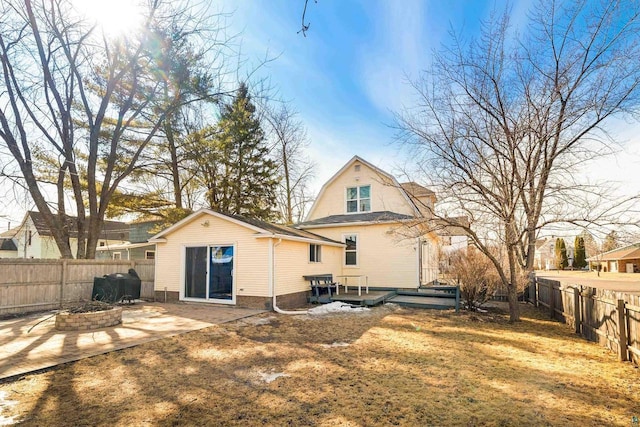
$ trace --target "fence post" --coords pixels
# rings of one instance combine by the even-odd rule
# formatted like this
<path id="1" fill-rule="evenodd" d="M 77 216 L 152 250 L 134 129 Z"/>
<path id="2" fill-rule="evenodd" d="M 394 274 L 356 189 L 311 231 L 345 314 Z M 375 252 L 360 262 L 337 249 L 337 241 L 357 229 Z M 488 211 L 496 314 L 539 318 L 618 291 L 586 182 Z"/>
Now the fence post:
<path id="1" fill-rule="evenodd" d="M 67 260 L 63 258 L 62 263 L 61 271 L 60 288 L 60 293 L 59 297 L 60 301 L 60 308 L 63 308 L 64 294 L 64 287 L 66 286 L 67 266 Z"/>
<path id="2" fill-rule="evenodd" d="M 575 334 L 581 334 L 581 330 L 582 316 L 581 309 L 582 305 L 580 300 L 581 296 L 580 290 L 576 287 L 573 288 L 574 298 L 574 310 Z"/>
<path id="3" fill-rule="evenodd" d="M 553 320 L 555 317 L 555 298 L 554 287 L 553 283 L 549 282 L 548 284 L 549 294 L 549 300 L 550 316 Z"/>
<path id="4" fill-rule="evenodd" d="M 627 346 L 627 335 L 626 326 L 625 305 L 625 301 L 621 299 L 617 299 L 618 329 L 619 353 L 619 359 L 622 361 L 628 361 Z"/>

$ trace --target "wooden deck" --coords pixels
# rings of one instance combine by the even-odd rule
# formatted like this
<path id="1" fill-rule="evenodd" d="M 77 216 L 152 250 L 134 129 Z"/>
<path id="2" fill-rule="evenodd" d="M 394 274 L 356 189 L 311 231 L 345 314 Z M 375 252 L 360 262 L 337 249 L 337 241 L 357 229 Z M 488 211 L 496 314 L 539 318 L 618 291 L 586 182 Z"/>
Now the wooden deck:
<path id="1" fill-rule="evenodd" d="M 456 308 L 456 302 L 455 298 L 443 298 L 427 296 L 409 295 L 396 295 L 389 299 L 388 302 L 407 307 L 421 308 L 444 309 Z"/>
<path id="2" fill-rule="evenodd" d="M 350 289 L 349 293 L 340 292 L 340 295 L 333 295 L 331 298 L 332 301 L 339 301 L 355 305 L 366 306 L 374 306 L 383 303 L 396 295 L 396 291 L 371 291 L 368 293 L 363 292 L 359 297 L 357 289 Z"/>
<path id="3" fill-rule="evenodd" d="M 373 306 L 387 302 L 394 303 L 403 306 L 408 307 L 432 309 L 459 309 L 459 301 L 455 297 L 455 291 L 452 295 L 451 289 L 440 289 L 434 288 L 427 290 L 416 290 L 392 288 L 377 288 L 376 290 L 372 290 L 368 293 L 363 292 L 359 296 L 356 289 L 351 289 L 346 294 L 342 289 L 339 295 L 332 295 L 330 298 L 327 294 L 323 295 L 319 302 L 326 303 L 335 301 L 339 301 L 354 305 L 365 306 Z"/>

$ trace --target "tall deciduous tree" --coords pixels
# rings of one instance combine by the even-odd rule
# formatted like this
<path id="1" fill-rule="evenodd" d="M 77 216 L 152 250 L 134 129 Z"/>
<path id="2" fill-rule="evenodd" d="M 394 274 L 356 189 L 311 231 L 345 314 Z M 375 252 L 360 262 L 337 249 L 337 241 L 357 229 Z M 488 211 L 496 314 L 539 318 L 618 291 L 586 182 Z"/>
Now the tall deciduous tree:
<path id="1" fill-rule="evenodd" d="M 619 247 L 619 240 L 617 232 L 614 230 L 612 230 L 605 236 L 604 241 L 602 247 L 602 251 L 605 252 L 611 251 Z"/>
<path id="2" fill-rule="evenodd" d="M 510 31 L 508 13 L 493 17 L 483 27 L 481 38 L 467 44 L 457 39 L 434 58 L 434 67 L 414 84 L 420 97 L 420 104 L 399 117 L 402 134 L 417 150 L 416 156 L 440 192 L 439 199 L 446 212 L 434 212 L 445 223 L 452 213 L 466 215 L 472 222 L 466 230 L 475 243 L 494 263 L 508 292 L 511 321 L 519 320 L 516 283 L 521 271 L 533 269 L 536 237 L 541 227 L 556 222 L 579 224 L 610 221 L 625 208 L 620 203 L 608 204 L 605 191 L 592 187 L 579 186 L 575 177 L 568 174 L 574 164 L 599 154 L 608 141 L 604 131 L 605 122 L 615 115 L 638 111 L 639 102 L 640 67 L 631 58 L 640 56 L 639 23 L 639 4 L 614 1 L 592 2 L 538 1 L 522 40 L 516 40 Z M 490 252 L 493 241 L 504 247 L 507 262 L 505 267 Z"/>
<path id="3" fill-rule="evenodd" d="M 281 104 L 279 108 L 267 108 L 265 115 L 273 141 L 273 157 L 277 164 L 281 179 L 278 187 L 276 199 L 281 222 L 288 224 L 302 221 L 306 213 L 306 209 L 312 201 L 308 186 L 310 180 L 313 176 L 313 163 L 306 155 L 304 150 L 308 145 L 306 131 L 301 121 L 297 119 L 297 114 L 288 104 Z"/>
<path id="4" fill-rule="evenodd" d="M 274 209 L 278 182 L 277 165 L 270 157 L 269 149 L 266 144 L 264 131 L 246 85 L 242 83 L 231 102 L 223 105 L 220 119 L 217 125 L 192 135 L 190 149 L 194 156 L 193 160 L 199 164 L 198 177 L 206 189 L 206 199 L 210 208 L 225 213 L 236 214 L 269 221 L 275 217 Z"/>
<path id="5" fill-rule="evenodd" d="M 109 203 L 119 187 L 136 169 L 141 154 L 157 134 L 167 116 L 177 105 L 164 96 L 157 72 L 162 54 L 152 35 L 152 22 L 201 22 L 201 18 L 158 0 L 148 1 L 142 28 L 120 36 L 109 36 L 99 31 L 99 27 L 81 17 L 70 0 L 31 1 L 5 0 L 0 3 L 0 90 L 3 100 L 0 110 L 0 142 L 14 160 L 35 204 L 46 222 L 63 257 L 71 259 L 70 231 L 65 220 L 67 213 L 77 215 L 77 258 L 93 258 L 98 239 Z M 39 172 L 54 160 L 52 172 L 43 176 Z M 69 188 L 73 207 L 68 211 L 67 193 Z"/>

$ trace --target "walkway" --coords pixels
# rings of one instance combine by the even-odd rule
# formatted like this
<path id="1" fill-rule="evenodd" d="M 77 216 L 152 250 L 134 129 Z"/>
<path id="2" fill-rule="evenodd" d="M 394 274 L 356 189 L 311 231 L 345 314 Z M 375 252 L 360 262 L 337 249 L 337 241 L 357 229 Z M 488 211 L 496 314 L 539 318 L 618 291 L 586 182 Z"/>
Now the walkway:
<path id="1" fill-rule="evenodd" d="M 117 326 L 89 331 L 58 331 L 54 329 L 55 320 L 51 312 L 13 319 L 0 321 L 0 379 L 22 374 L 85 358 L 200 329 L 254 315 L 263 312 L 259 310 L 198 304 L 142 303 L 123 307 L 123 323 Z"/>

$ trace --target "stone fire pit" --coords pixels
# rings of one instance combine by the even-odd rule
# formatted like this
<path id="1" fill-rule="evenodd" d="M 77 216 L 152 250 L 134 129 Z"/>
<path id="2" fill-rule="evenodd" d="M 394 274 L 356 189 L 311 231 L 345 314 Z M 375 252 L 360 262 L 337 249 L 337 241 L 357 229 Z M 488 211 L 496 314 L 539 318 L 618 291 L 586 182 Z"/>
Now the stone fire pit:
<path id="1" fill-rule="evenodd" d="M 91 304 L 88 308 L 85 306 L 56 314 L 55 329 L 63 331 L 70 331 L 87 330 L 113 326 L 122 323 L 122 307 L 113 306 L 105 304 L 99 306 L 95 304 Z"/>

